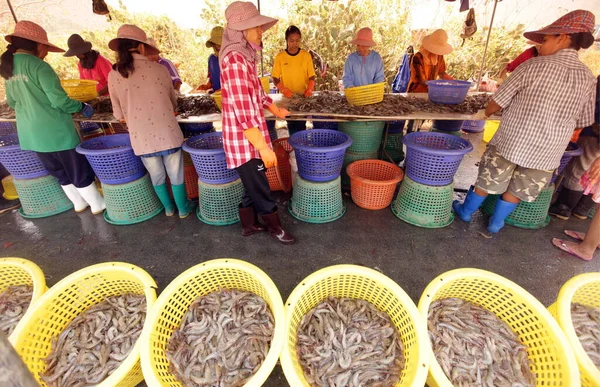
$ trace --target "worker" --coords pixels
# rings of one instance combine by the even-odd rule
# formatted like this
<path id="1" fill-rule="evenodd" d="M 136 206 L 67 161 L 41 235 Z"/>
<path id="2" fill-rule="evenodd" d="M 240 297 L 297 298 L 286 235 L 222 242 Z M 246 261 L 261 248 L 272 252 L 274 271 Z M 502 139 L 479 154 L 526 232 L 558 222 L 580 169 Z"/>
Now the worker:
<path id="1" fill-rule="evenodd" d="M 92 45 L 89 41 L 85 41 L 79 34 L 72 34 L 69 38 L 67 43 L 69 48 L 64 57 L 71 57 L 76 56 L 79 60 L 77 64 L 80 77 L 80 79 L 98 81 L 96 88 L 99 96 L 106 96 L 108 93 L 108 74 L 112 69 L 112 65 L 110 61 L 103 56 L 96 50 L 92 50 Z"/>
<path id="2" fill-rule="evenodd" d="M 377 45 L 373 38 L 373 34 L 371 28 L 362 28 L 357 32 L 356 37 L 349 43 L 356 46 L 356 51 L 349 55 L 345 63 L 343 77 L 342 77 L 344 88 L 348 88 L 373 84 L 380 83 L 385 81 L 384 66 L 381 56 L 376 52 L 370 49 Z"/>
<path id="3" fill-rule="evenodd" d="M 262 50 L 262 34 L 279 21 L 260 14 L 255 5 L 250 2 L 235 1 L 228 6 L 225 12 L 227 23 L 223 38 L 223 43 L 219 57 L 221 71 L 222 103 L 222 122 L 223 140 L 228 168 L 237 170 L 244 186 L 244 192 L 239 211 L 243 237 L 266 231 L 275 239 L 284 244 L 292 244 L 296 239 L 282 227 L 276 203 L 271 195 L 270 187 L 266 175 L 266 169 L 277 165 L 277 158 L 272 148 L 263 110 L 265 108 L 278 118 L 283 119 L 290 113 L 285 109 L 278 108 L 264 91 L 257 73 L 256 64 L 257 51 Z M 259 215 L 266 228 L 257 221 Z"/>
<path id="4" fill-rule="evenodd" d="M 159 63 L 167 69 L 171 78 L 173 88 L 179 93 L 182 85 L 182 81 L 179 74 L 177 66 L 170 60 L 160 56 L 159 54 L 150 54 L 148 57 L 151 61 Z M 153 38 L 149 38 L 148 41 L 153 47 L 158 47 L 155 40 Z"/>
<path id="5" fill-rule="evenodd" d="M 213 48 L 213 53 L 209 56 L 208 63 L 208 82 L 200 86 L 197 90 L 208 90 L 210 94 L 221 90 L 219 60 L 219 52 L 221 48 L 224 28 L 220 26 L 216 26 L 211 31 L 210 38 L 206 42 L 206 48 Z"/>
<path id="6" fill-rule="evenodd" d="M 450 54 L 453 50 L 452 46 L 448 43 L 448 36 L 445 30 L 439 29 L 424 37 L 418 52 L 412 58 L 410 63 L 411 74 L 408 89 L 408 93 L 428 93 L 427 81 L 442 79 L 450 80 L 455 79 L 446 72 L 446 65 L 444 55 Z"/>

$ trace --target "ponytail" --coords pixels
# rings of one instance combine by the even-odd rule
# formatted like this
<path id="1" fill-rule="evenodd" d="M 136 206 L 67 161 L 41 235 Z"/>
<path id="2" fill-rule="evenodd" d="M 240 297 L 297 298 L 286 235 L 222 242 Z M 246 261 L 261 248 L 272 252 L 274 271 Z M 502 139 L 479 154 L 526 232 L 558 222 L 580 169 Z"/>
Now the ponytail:
<path id="1" fill-rule="evenodd" d="M 571 38 L 571 43 L 570 48 L 577 50 L 590 48 L 594 42 L 594 37 L 592 33 L 588 32 L 579 32 L 581 33 L 569 34 Z"/>
<path id="2" fill-rule="evenodd" d="M 117 63 L 113 64 L 113 69 L 118 71 L 124 78 L 128 78 L 129 75 L 134 72 L 134 62 L 133 53 L 140 53 L 137 49 L 140 43 L 140 42 L 129 39 L 119 39 L 117 54 Z"/>
<path id="3" fill-rule="evenodd" d="M 0 57 L 0 76 L 7 80 L 13 76 L 14 64 L 14 55 L 17 51 L 19 49 L 33 53 L 35 55 L 37 55 L 37 44 L 39 43 L 30 40 L 14 36 L 13 36 L 11 40 L 11 44 L 8 45 L 6 50 Z"/>

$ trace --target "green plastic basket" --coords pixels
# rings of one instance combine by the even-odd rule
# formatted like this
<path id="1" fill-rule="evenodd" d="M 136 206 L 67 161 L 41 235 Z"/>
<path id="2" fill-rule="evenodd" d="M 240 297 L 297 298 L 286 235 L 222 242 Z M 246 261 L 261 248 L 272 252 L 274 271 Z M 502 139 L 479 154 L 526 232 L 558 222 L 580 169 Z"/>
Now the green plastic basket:
<path id="1" fill-rule="evenodd" d="M 331 222 L 340 218 L 344 215 L 346 208 L 342 198 L 341 185 L 341 181 L 340 177 L 328 182 L 313 182 L 303 179 L 297 174 L 294 186 L 293 195 L 289 203 L 289 212 L 296 218 L 304 222 L 321 224 Z"/>
<path id="2" fill-rule="evenodd" d="M 403 133 L 397 134 L 388 134 L 387 139 L 385 139 L 385 152 L 391 157 L 394 162 L 398 163 L 404 160 L 403 143 L 402 144 Z M 384 155 L 383 159 L 387 158 Z M 383 146 L 383 139 L 382 141 L 382 148 Z"/>
<path id="3" fill-rule="evenodd" d="M 451 131 L 439 130 L 434 128 L 434 129 L 431 130 L 431 132 L 443 133 L 451 135 L 458 137 L 462 137 L 462 132 L 461 130 L 455 131 Z"/>
<path id="4" fill-rule="evenodd" d="M 392 210 L 395 215 L 402 220 L 412 225 L 425 228 L 440 228 L 448 226 L 454 219 L 454 215 L 452 211 L 453 189 L 453 184 L 442 186 L 428 186 L 415 182 L 405 175 L 398 194 L 392 206 Z"/>
<path id="5" fill-rule="evenodd" d="M 591 219 L 593 218 L 597 210 L 598 204 L 594 205 L 592 209 L 590 211 L 588 215 L 588 218 Z"/>
<path id="6" fill-rule="evenodd" d="M 346 167 L 351 163 L 355 161 L 361 160 L 372 159 L 379 159 L 378 154 L 379 156 L 379 150 L 371 153 L 355 153 L 346 151 L 344 158 L 342 171 L 341 172 L 341 186 L 345 189 L 350 189 L 350 179 L 346 172 Z"/>
<path id="7" fill-rule="evenodd" d="M 60 184 L 53 176 L 48 175 L 42 177 L 30 179 L 13 179 L 14 186 L 18 194 L 21 205 L 19 212 L 24 218 L 41 218 L 50 216 L 65 212 L 73 208 L 73 204 L 65 194 Z"/>
<path id="8" fill-rule="evenodd" d="M 241 178 L 229 183 L 213 185 L 198 181 L 199 191 L 199 205 L 197 211 L 198 219 L 207 224 L 217 226 L 222 226 L 234 224 L 239 222 L 239 211 L 238 209 L 242 199 L 244 189 Z"/>
<path id="9" fill-rule="evenodd" d="M 506 224 L 516 227 L 527 229 L 539 229 L 548 225 L 550 221 L 550 217 L 548 213 L 554 189 L 554 183 L 548 187 L 543 189 L 534 202 L 526 202 L 522 201 L 505 221 Z M 484 213 L 491 216 L 494 211 L 496 202 L 501 195 L 488 195 L 481 208 Z"/>
<path id="10" fill-rule="evenodd" d="M 141 178 L 125 184 L 108 184 L 102 183 L 102 188 L 106 204 L 106 209 L 104 213 L 104 218 L 108 223 L 116 225 L 129 225 L 139 223 L 152 218 L 162 212 L 164 208 L 156 195 L 152 185 L 150 177 L 147 174 Z"/>
<path id="11" fill-rule="evenodd" d="M 385 125 L 385 122 L 381 121 L 376 121 L 372 122 L 343 122 L 339 123 L 338 130 L 348 134 L 352 139 L 352 145 L 347 150 L 347 152 L 360 153 L 372 153 L 378 151 L 381 141 Z"/>

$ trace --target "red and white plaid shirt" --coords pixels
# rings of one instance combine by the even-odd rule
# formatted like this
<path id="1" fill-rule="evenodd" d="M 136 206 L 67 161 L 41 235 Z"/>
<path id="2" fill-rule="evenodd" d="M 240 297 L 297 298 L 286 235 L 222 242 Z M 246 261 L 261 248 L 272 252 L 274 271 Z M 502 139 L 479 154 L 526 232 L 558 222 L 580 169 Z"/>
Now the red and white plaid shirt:
<path id="1" fill-rule="evenodd" d="M 238 167 L 252 159 L 260 159 L 260 155 L 257 149 L 248 141 L 244 135 L 245 130 L 255 127 L 259 128 L 267 144 L 271 144 L 263 109 L 272 104 L 272 99 L 266 95 L 257 74 L 255 63 L 250 62 L 240 53 L 231 50 L 222 60 L 221 69 L 222 111 L 222 123 L 223 141 L 227 164 L 229 169 Z"/>

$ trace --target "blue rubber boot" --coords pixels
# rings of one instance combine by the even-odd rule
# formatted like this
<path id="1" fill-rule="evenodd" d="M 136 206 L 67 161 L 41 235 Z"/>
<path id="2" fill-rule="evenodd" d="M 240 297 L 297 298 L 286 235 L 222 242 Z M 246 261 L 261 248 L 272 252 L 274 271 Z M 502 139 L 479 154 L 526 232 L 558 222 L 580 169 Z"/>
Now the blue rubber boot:
<path id="1" fill-rule="evenodd" d="M 488 231 L 492 233 L 496 233 L 500 231 L 504 227 L 505 223 L 505 219 L 515 210 L 518 204 L 505 201 L 500 198 L 496 203 L 494 212 L 491 217 L 489 221 L 488 227 Z"/>
<path id="2" fill-rule="evenodd" d="M 455 213 L 462 220 L 466 222 L 470 222 L 472 218 L 473 213 L 479 209 L 486 197 L 487 196 L 480 196 L 474 192 L 474 188 L 475 187 L 471 186 L 463 203 L 461 203 L 457 200 L 453 202 L 452 206 Z"/>
<path id="3" fill-rule="evenodd" d="M 159 199 L 165 208 L 165 212 L 166 216 L 174 216 L 174 206 L 172 201 L 166 184 L 161 184 L 163 185 L 154 186 L 154 189 Z"/>
<path id="4" fill-rule="evenodd" d="M 195 203 L 189 200 L 187 195 L 184 183 L 179 185 L 172 185 L 173 196 L 179 213 L 179 217 L 183 219 L 189 216 L 189 214 L 193 211 L 195 207 Z"/>

